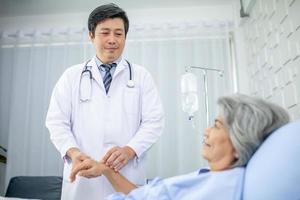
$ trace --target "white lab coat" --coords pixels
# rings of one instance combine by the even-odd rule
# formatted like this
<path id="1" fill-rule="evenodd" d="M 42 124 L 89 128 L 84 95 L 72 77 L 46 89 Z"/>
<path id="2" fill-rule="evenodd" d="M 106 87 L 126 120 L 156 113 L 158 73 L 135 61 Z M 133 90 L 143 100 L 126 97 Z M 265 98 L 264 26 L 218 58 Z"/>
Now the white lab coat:
<path id="1" fill-rule="evenodd" d="M 139 185 L 144 184 L 145 179 L 144 168 L 144 164 L 145 160 L 143 154 L 156 142 L 162 131 L 164 118 L 163 110 L 159 96 L 150 73 L 145 68 L 131 63 L 132 68 L 133 78 L 135 84 L 135 88 L 128 88 L 127 83 L 129 79 L 129 70 L 126 62 L 123 58 L 118 65 L 113 75 L 113 79 L 108 94 L 106 95 L 101 75 L 97 67 L 95 57 L 87 64 L 91 67 L 92 75 L 93 75 L 91 100 L 87 102 L 80 102 L 79 95 L 79 86 L 81 74 L 85 64 L 76 65 L 67 69 L 58 81 L 53 91 L 46 120 L 46 125 L 50 133 L 50 138 L 63 157 L 65 157 L 67 150 L 72 147 L 78 147 L 80 150 L 94 159 L 99 160 L 103 157 L 108 150 L 114 146 L 123 146 L 128 145 L 136 152 L 137 157 L 129 162 L 121 171 L 122 174 L 134 183 Z M 109 183 L 104 176 L 88 179 L 79 176 L 74 183 L 69 183 L 69 176 L 72 165 L 69 161 L 65 161 L 64 170 L 64 177 L 62 193 L 62 199 L 73 200 L 81 200 L 85 199 L 90 200 L 101 200 L 114 191 Z"/>

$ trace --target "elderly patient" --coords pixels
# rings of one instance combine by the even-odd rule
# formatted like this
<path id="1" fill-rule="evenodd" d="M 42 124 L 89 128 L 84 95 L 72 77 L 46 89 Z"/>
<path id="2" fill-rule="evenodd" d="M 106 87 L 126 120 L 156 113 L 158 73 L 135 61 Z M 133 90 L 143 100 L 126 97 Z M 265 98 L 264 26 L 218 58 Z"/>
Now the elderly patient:
<path id="1" fill-rule="evenodd" d="M 98 162 L 94 160 L 86 160 L 73 170 L 70 176 L 71 181 L 74 181 L 77 175 L 89 178 L 104 175 L 118 193 L 113 194 L 107 199 L 139 199 L 143 200 L 150 199 L 157 199 L 161 200 L 170 199 L 184 199 L 188 200 L 201 199 L 241 199 L 245 166 L 253 154 L 267 137 L 276 129 L 289 122 L 289 115 L 284 109 L 276 105 L 257 98 L 238 94 L 230 96 L 218 98 L 219 112 L 212 127 L 207 128 L 205 131 L 202 150 L 202 155 L 208 162 L 209 168 L 199 170 L 190 174 L 164 179 L 155 178 L 152 182 L 141 187 L 136 186 L 120 174 L 109 167 L 111 163 Z"/>

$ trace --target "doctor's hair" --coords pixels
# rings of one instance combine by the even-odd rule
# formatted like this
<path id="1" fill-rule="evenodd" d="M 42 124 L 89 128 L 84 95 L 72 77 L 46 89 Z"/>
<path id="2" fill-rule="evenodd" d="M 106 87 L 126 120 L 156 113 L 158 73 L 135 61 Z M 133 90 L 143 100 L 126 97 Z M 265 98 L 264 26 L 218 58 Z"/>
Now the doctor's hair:
<path id="1" fill-rule="evenodd" d="M 127 33 L 129 29 L 129 21 L 126 12 L 115 4 L 112 3 L 108 4 L 102 5 L 94 9 L 90 14 L 88 20 L 88 29 L 90 33 L 91 31 L 93 38 L 95 35 L 95 31 L 97 24 L 107 19 L 120 18 L 123 20 L 124 24 L 125 34 L 125 38 L 127 35 Z"/>
<path id="2" fill-rule="evenodd" d="M 259 98 L 253 97 L 248 96 L 240 94 L 236 94 L 234 95 L 222 97 L 218 99 L 219 111 L 220 115 L 223 119 L 228 129 L 230 139 L 237 153 L 237 157 L 231 167 L 236 167 L 245 166 L 255 152 L 260 146 L 267 137 L 275 130 L 284 125 L 288 123 L 290 119 L 289 115 L 285 109 L 279 106 Z"/>

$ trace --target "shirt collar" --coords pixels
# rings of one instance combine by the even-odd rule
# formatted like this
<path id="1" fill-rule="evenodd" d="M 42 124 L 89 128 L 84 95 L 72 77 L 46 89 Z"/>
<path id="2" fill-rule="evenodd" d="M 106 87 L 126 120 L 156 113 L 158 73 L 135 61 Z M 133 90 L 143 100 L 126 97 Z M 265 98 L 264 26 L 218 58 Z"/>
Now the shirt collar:
<path id="1" fill-rule="evenodd" d="M 199 170 L 198 174 L 203 174 L 209 172 L 210 172 L 210 170 L 206 168 L 203 168 Z"/>
<path id="2" fill-rule="evenodd" d="M 95 57 L 95 61 L 98 68 L 100 69 L 103 67 L 99 67 L 104 63 L 96 56 Z M 117 65 L 121 62 L 122 58 L 121 55 L 119 58 L 112 62 L 112 63 L 116 63 Z"/>

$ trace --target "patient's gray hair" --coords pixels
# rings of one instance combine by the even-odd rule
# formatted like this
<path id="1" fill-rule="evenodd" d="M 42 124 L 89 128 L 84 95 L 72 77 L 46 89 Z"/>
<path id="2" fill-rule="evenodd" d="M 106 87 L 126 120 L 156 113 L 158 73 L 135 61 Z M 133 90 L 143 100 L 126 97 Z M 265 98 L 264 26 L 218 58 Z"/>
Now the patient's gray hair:
<path id="1" fill-rule="evenodd" d="M 266 138 L 276 129 L 280 127 L 289 122 L 289 116 L 286 110 L 279 106 L 261 99 L 244 95 L 238 94 L 222 97 L 218 99 L 219 112 L 225 123 L 228 127 L 230 138 L 235 149 L 238 155 L 237 160 L 233 163 L 232 167 L 245 166 L 254 153 Z"/>

